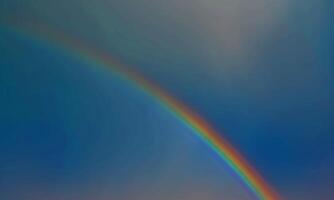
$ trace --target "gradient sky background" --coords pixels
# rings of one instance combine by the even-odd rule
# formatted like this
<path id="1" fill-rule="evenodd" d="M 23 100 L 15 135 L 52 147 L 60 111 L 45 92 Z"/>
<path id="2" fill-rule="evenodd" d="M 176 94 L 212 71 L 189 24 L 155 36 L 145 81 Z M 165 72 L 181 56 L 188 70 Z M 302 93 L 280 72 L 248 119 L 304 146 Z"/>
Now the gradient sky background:
<path id="1" fill-rule="evenodd" d="M 98 192 L 102 199 L 188 199 L 253 199 L 220 160 L 193 136 L 187 128 L 167 113 L 152 100 L 112 74 L 41 42 L 9 30 L 11 21 L 49 27 L 105 51 L 141 72 L 196 110 L 219 130 L 250 162 L 284 198 L 296 200 L 332 199 L 332 192 L 334 173 L 334 70 L 333 49 L 334 45 L 333 2 L 324 0 L 302 2 L 295 0 L 276 1 L 272 0 L 181 0 L 163 1 L 143 0 L 139 1 L 121 0 L 62 0 L 58 1 L 34 0 L 0 0 L 0 8 L 1 26 L 0 48 L 1 84 L 0 153 L 2 161 L 0 165 L 0 195 L 7 199 L 19 199 L 9 195 L 44 195 L 57 199 L 64 195 L 78 195 L 82 198 L 93 199 Z M 23 184 L 19 193 L 15 192 L 17 183 Z M 87 194 L 79 192 L 87 188 Z"/>

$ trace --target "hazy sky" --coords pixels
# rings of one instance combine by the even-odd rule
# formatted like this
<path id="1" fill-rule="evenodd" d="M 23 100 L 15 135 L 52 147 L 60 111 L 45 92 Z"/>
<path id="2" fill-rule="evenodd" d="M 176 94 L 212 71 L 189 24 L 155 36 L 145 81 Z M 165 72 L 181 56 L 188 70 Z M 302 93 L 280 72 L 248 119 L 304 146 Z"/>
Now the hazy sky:
<path id="1" fill-rule="evenodd" d="M 199 112 L 231 141 L 279 192 L 288 199 L 330 199 L 332 194 L 330 181 L 334 175 L 333 123 L 334 115 L 334 72 L 332 55 L 334 27 L 331 22 L 333 15 L 333 3 L 325 0 L 312 0 L 305 2 L 294 0 L 275 1 L 271 0 L 180 0 L 164 1 L 142 0 L 138 1 L 122 0 L 64 0 L 56 1 L 34 0 L 0 0 L 0 13 L 1 21 L 19 21 L 23 24 L 33 24 L 61 32 L 109 53 L 152 79 Z M 2 65 L 13 71 L 12 78 L 1 79 L 6 83 L 13 79 L 18 79 L 16 74 L 25 62 L 17 61 L 8 65 L 6 60 L 26 50 L 16 51 L 23 41 L 8 36 L 2 38 L 0 45 L 8 53 L 2 56 Z M 84 91 L 92 91 L 90 79 L 103 80 L 99 83 L 100 93 L 115 96 L 107 92 L 113 83 L 109 83 L 108 73 L 99 73 L 95 76 L 86 71 L 88 83 L 81 85 L 80 91 L 72 94 L 74 99 Z M 50 65 L 44 55 L 39 57 L 35 54 L 27 57 L 32 66 Z M 59 64 L 64 71 L 73 58 L 67 54 L 69 58 L 49 67 L 56 70 Z M 206 183 L 192 186 L 201 188 L 215 199 L 217 194 L 206 187 Z M 77 109 L 84 107 L 88 109 L 91 105 L 82 103 Z M 66 111 L 60 118 L 72 118 Z M 165 194 L 166 191 L 158 191 L 155 195 Z M 81 64 L 77 64 L 76 70 L 81 71 Z M 146 104 L 150 107 L 152 102 L 145 99 Z M 173 129 L 177 136 L 180 127 Z M 166 117 L 174 125 L 178 122 Z M 86 121 L 97 118 L 91 115 Z M 123 96 L 133 96 L 131 91 Z M 147 194 L 143 192 L 141 198 L 145 199 Z M 149 124 L 150 117 L 142 128 Z M 49 52 L 50 56 L 60 52 Z M 44 84 L 50 84 L 47 77 Z M 133 198 L 130 192 L 126 198 Z M 29 48 L 34 48 L 35 44 L 30 44 Z M 53 73 L 47 71 L 48 78 Z M 27 109 L 23 106 L 16 109 Z M 134 113 L 144 113 L 140 110 Z M 106 105 L 103 101 L 98 104 Z M 195 192 L 194 196 L 201 196 Z M 12 87 L 4 85 L 3 88 Z"/>

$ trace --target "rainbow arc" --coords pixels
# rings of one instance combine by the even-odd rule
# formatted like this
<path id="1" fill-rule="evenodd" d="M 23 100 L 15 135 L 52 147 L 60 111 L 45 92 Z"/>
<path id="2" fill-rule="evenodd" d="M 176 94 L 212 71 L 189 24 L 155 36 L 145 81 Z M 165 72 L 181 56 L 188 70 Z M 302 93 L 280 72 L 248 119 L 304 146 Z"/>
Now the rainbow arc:
<path id="1" fill-rule="evenodd" d="M 12 23 L 9 27 L 14 29 L 16 32 L 28 35 L 35 39 L 45 41 L 50 44 L 82 58 L 86 61 L 96 65 L 107 67 L 127 80 L 158 101 L 163 106 L 186 125 L 193 130 L 194 133 L 225 161 L 228 165 L 249 189 L 251 191 L 261 200 L 278 200 L 282 199 L 278 195 L 264 180 L 260 175 L 232 145 L 207 122 L 200 116 L 186 105 L 175 98 L 166 91 L 161 88 L 153 82 L 142 75 L 123 64 L 106 53 L 93 48 L 92 47 L 77 40 L 61 33 L 39 25 L 31 24 Z"/>

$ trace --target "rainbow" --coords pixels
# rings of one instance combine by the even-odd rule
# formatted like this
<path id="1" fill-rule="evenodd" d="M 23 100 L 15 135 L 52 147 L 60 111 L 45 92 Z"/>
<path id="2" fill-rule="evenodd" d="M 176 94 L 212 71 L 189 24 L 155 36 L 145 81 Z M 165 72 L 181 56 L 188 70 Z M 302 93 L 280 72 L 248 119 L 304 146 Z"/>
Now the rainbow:
<path id="1" fill-rule="evenodd" d="M 114 72 L 125 78 L 153 98 L 187 126 L 204 142 L 225 161 L 228 165 L 242 181 L 247 187 L 258 199 L 265 200 L 278 200 L 282 199 L 278 195 L 264 180 L 260 175 L 245 159 L 230 143 L 225 139 L 207 122 L 195 112 L 183 103 L 178 100 L 138 72 L 131 69 L 105 52 L 95 49 L 88 45 L 68 36 L 48 28 L 44 24 L 43 26 L 30 23 L 12 23 L 6 23 L 18 33 L 24 33 L 32 36 L 32 38 L 45 41 L 71 53 L 75 52 L 75 55 L 95 64 L 110 68 Z"/>

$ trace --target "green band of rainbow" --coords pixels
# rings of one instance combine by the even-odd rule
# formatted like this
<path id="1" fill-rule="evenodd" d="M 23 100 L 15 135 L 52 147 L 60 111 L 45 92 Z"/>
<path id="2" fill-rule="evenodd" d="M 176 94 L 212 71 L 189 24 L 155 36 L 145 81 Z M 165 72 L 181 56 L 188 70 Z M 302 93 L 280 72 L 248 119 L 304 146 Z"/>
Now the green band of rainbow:
<path id="1" fill-rule="evenodd" d="M 86 60 L 95 64 L 108 67 L 125 78 L 133 83 L 156 100 L 175 116 L 190 128 L 192 129 L 194 133 L 204 141 L 212 150 L 216 152 L 241 179 L 254 194 L 261 200 L 277 200 L 281 199 L 270 187 L 263 179 L 231 145 L 201 117 L 189 108 L 155 84 L 137 72 L 131 70 L 123 64 L 104 52 L 100 52 L 90 46 L 78 41 L 74 38 L 71 38 L 60 33 L 40 25 L 23 23 L 9 23 L 10 27 L 21 33 L 31 34 L 33 38 L 45 40 L 55 45 L 73 53 L 78 56 L 82 57 Z"/>

